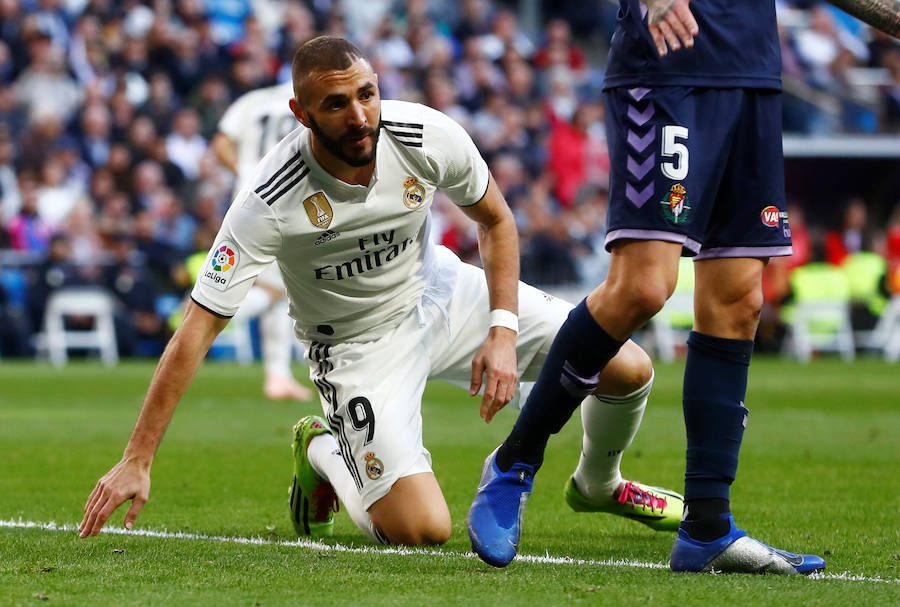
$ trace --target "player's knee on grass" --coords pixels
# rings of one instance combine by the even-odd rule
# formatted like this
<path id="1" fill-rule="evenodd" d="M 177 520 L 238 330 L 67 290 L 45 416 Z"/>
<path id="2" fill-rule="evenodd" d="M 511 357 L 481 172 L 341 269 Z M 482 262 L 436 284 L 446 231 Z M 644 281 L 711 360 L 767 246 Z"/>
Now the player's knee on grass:
<path id="1" fill-rule="evenodd" d="M 441 545 L 449 539 L 451 531 L 451 519 L 448 507 L 435 477 L 429 472 L 400 478 L 393 485 L 387 495 L 376 501 L 368 511 L 374 525 L 393 544 L 417 546 L 424 545 Z"/>
<path id="2" fill-rule="evenodd" d="M 378 526 L 381 533 L 387 537 L 391 544 L 413 546 L 438 545 L 444 544 L 449 538 L 451 533 L 451 522 L 449 514 L 445 517 L 435 516 L 425 513 L 420 513 L 413 518 L 392 520 L 387 526 Z"/>
<path id="3" fill-rule="evenodd" d="M 625 396 L 633 393 L 646 385 L 653 376 L 653 369 L 652 362 L 649 356 L 642 348 L 632 341 L 628 340 L 606 367 L 601 375 L 599 384 L 594 393 L 596 395 Z"/>

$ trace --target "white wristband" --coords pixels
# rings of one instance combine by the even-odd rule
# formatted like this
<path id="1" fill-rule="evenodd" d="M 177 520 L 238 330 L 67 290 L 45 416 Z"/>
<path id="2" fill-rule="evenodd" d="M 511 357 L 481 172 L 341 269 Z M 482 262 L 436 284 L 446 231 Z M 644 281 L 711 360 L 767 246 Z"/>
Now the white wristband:
<path id="1" fill-rule="evenodd" d="M 494 327 L 497 326 L 507 328 L 517 333 L 518 333 L 518 316 L 513 312 L 503 309 L 495 309 L 490 311 L 490 327 Z"/>

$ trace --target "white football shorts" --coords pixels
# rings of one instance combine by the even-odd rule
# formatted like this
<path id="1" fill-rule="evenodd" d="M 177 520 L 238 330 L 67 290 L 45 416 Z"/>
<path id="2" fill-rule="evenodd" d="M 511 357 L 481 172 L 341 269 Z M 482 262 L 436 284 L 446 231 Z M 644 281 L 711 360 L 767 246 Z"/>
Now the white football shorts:
<path id="1" fill-rule="evenodd" d="M 489 333 L 489 298 L 484 272 L 479 268 L 463 263 L 447 249 L 438 246 L 436 267 L 419 304 L 393 330 L 376 341 L 335 344 L 309 343 L 307 350 L 311 378 L 320 392 L 323 409 L 366 509 L 386 495 L 398 478 L 431 471 L 431 455 L 423 445 L 421 402 L 427 379 L 441 379 L 465 387 L 469 387 L 472 360 Z M 519 312 L 518 367 L 520 382 L 535 381 L 555 336 L 571 309 L 571 304 L 519 282 Z M 469 408 L 473 424 L 480 422 L 479 409 L 481 400 L 460 392 L 460 405 Z"/>

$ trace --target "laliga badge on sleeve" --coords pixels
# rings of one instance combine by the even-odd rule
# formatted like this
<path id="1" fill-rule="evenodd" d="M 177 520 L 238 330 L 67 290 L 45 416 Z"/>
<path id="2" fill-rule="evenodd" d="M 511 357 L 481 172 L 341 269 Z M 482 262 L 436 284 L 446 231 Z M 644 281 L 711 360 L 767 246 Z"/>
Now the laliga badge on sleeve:
<path id="1" fill-rule="evenodd" d="M 199 282 L 203 283 L 221 291 L 226 290 L 236 270 L 239 260 L 239 252 L 236 246 L 231 241 L 222 241 L 214 247 L 199 278 Z"/>

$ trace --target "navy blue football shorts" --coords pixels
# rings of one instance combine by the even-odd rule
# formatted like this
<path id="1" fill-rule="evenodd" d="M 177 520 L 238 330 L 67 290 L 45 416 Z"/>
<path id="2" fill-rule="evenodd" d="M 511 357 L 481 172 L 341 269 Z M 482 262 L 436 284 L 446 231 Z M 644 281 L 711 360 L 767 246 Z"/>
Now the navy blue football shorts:
<path id="1" fill-rule="evenodd" d="M 703 258 L 784 256 L 791 254 L 790 229 L 785 205 L 780 92 L 754 89 L 717 89 L 686 87 L 632 88 L 612 88 L 605 92 L 607 134 L 611 164 L 609 206 L 606 248 L 622 239 L 655 240 L 681 243 L 684 255 Z"/>

